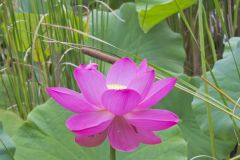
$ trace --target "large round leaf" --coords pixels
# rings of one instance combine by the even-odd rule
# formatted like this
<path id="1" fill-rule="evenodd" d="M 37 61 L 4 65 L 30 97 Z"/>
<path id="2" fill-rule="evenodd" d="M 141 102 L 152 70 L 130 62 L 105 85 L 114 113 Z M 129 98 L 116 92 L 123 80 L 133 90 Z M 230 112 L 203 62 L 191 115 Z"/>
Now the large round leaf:
<path id="1" fill-rule="evenodd" d="M 85 160 L 107 160 L 109 155 L 109 147 L 107 141 L 102 145 L 98 147 L 92 148 L 85 148 L 81 147 L 74 142 L 74 137 L 72 133 L 66 129 L 65 125 L 65 121 L 72 113 L 69 112 L 60 107 L 60 106 L 51 100 L 46 103 L 42 105 L 37 107 L 30 113 L 28 117 L 28 121 L 20 128 L 14 139 L 17 145 L 17 150 L 15 156 L 15 160 Z M 123 153 L 117 152 L 117 159 L 126 160 L 132 160 L 136 159 L 141 160 L 185 160 L 188 158 L 186 156 L 187 152 L 186 143 L 183 139 L 180 131 L 178 127 L 174 127 L 169 130 L 162 132 L 159 134 L 164 142 L 158 145 L 142 145 L 137 151 L 130 153 Z"/>
<path id="2" fill-rule="evenodd" d="M 238 74 L 231 50 L 229 46 L 226 46 L 224 53 L 224 59 L 217 61 L 212 70 L 220 89 L 222 90 L 232 98 L 237 101 L 240 95 L 240 78 Z M 234 132 L 233 126 L 233 122 L 229 116 L 223 112 L 211 106 L 211 110 L 213 119 L 213 125 L 216 137 L 225 140 L 229 140 L 236 141 L 236 138 Z M 198 123 L 199 123 L 202 130 L 206 133 L 208 133 L 208 126 L 207 111 L 206 107 L 207 107 L 206 103 L 198 99 L 194 99 L 193 105 L 197 118 Z M 237 66 L 240 70 L 240 38 L 231 38 L 230 42 L 233 53 L 236 60 Z M 209 94 L 213 97 L 222 102 L 222 100 L 218 92 L 210 87 L 209 88 Z M 206 78 L 214 84 L 213 80 L 209 72 Z M 199 92 L 204 92 L 204 84 L 202 83 L 200 89 L 199 87 Z M 233 109 L 234 104 L 228 103 L 229 108 Z M 238 107 L 236 110 L 236 114 L 240 113 Z M 239 125 L 239 121 L 235 120 L 238 125 Z"/>
<path id="3" fill-rule="evenodd" d="M 147 32 L 156 25 L 160 22 L 173 14 L 174 14 L 180 11 L 189 7 L 198 1 L 196 0 L 156 0 L 152 1 L 146 0 L 134 0 L 136 1 L 138 14 L 139 19 L 139 23 L 142 28 L 144 32 Z"/>
<path id="4" fill-rule="evenodd" d="M 179 116 L 181 120 L 179 125 L 182 130 L 184 137 L 188 143 L 188 158 L 190 159 L 196 156 L 202 155 L 206 155 L 211 156 L 210 141 L 209 134 L 203 132 L 197 122 L 196 118 L 197 118 L 192 109 L 191 102 L 192 104 L 193 96 L 185 92 L 178 89 L 175 89 L 155 107 L 160 108 L 165 108 L 174 112 Z M 231 141 L 224 141 L 218 138 L 215 140 L 215 144 L 217 153 L 217 159 L 224 159 L 229 156 L 230 152 L 233 150 L 235 143 Z M 181 79 L 198 87 L 199 83 L 199 79 L 195 78 L 190 78 L 186 76 L 180 76 Z M 206 158 L 207 159 L 206 157 L 202 157 L 202 159 Z"/>
<path id="5" fill-rule="evenodd" d="M 1 121 L 0 122 L 0 159 L 3 160 L 11 160 L 12 158 L 12 156 L 15 150 L 15 145 L 11 138 L 10 139 L 9 135 L 4 132 L 3 127 Z"/>
<path id="6" fill-rule="evenodd" d="M 15 150 L 15 143 L 12 141 L 11 136 L 16 133 L 16 131 L 23 122 L 24 121 L 17 116 L 17 115 L 12 112 L 0 109 L 0 159 L 3 160 L 12 160 Z"/>
<path id="7" fill-rule="evenodd" d="M 10 111 L 8 111 L 0 109 L 0 121 L 2 122 L 3 126 L 3 128 L 7 134 L 8 134 L 12 137 L 16 132 L 18 128 L 22 125 L 24 121 L 16 114 Z"/>
<path id="8" fill-rule="evenodd" d="M 121 6 L 121 8 L 112 13 L 98 11 L 94 11 L 92 17 L 90 26 L 90 30 L 93 35 L 115 46 L 124 50 L 133 55 L 136 55 L 142 58 L 146 58 L 152 63 L 160 67 L 176 72 L 183 72 L 183 68 L 185 56 L 182 39 L 180 35 L 172 31 L 167 24 L 168 23 L 163 22 L 155 26 L 152 30 L 145 34 L 141 29 L 138 23 L 138 17 L 135 4 L 131 3 L 126 3 Z M 102 43 L 98 43 L 95 41 L 89 40 L 88 45 L 98 48 L 106 52 L 122 56 L 129 56 L 120 51 Z M 115 16 L 118 15 L 124 22 Z"/>

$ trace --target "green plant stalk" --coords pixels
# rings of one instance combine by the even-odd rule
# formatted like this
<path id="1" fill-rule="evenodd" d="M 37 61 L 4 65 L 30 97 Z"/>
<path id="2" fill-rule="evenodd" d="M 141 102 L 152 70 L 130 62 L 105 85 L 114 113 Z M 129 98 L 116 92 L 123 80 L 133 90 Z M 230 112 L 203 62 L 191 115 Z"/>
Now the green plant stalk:
<path id="1" fill-rule="evenodd" d="M 110 144 L 110 160 L 116 160 L 116 151 Z"/>
<path id="2" fill-rule="evenodd" d="M 101 15 L 100 24 L 101 32 L 100 30 L 101 34 L 100 32 L 101 37 L 100 38 L 104 40 L 105 39 L 105 35 L 106 31 L 105 30 L 105 26 L 109 25 L 107 24 L 106 23 L 105 17 L 105 13 L 103 8 L 106 7 L 104 5 L 100 4 L 101 6 L 100 10 L 101 8 Z M 100 67 L 99 68 L 102 73 L 104 69 L 103 66 L 103 61 L 101 60 L 97 60 L 97 61 L 100 65 L 99 64 Z M 103 49 L 103 47 L 104 47 L 102 43 L 101 44 L 101 49 Z"/>
<path id="3" fill-rule="evenodd" d="M 12 1 L 8 1 L 4 0 L 3 6 L 3 11 L 4 16 L 2 17 L 5 25 L 6 36 L 7 44 L 9 52 L 6 56 L 7 56 L 6 67 L 8 72 L 16 76 L 12 77 L 9 77 L 11 84 L 10 84 L 12 89 L 8 92 L 14 92 L 14 100 L 13 104 L 16 104 L 18 110 L 21 117 L 25 118 L 27 113 L 35 106 L 32 102 L 32 95 L 36 94 L 35 99 L 37 103 L 35 104 L 39 104 L 43 102 L 46 95 L 44 90 L 47 85 L 51 84 L 50 77 L 50 72 L 47 63 L 37 64 L 40 66 L 39 73 L 42 73 L 40 79 L 43 81 L 38 81 L 36 74 L 37 73 L 34 68 L 36 64 L 32 61 L 30 61 L 30 56 L 26 57 L 26 62 L 24 59 L 23 61 L 22 50 L 29 46 L 23 46 L 25 45 L 22 41 L 22 31 L 26 31 L 30 34 L 26 34 L 28 43 L 31 44 L 33 40 L 32 33 L 36 33 L 35 32 L 36 27 L 31 24 L 38 23 L 40 19 L 39 6 L 35 6 L 34 3 L 31 3 L 31 7 L 38 17 L 33 20 L 30 14 L 26 13 L 22 13 L 23 20 L 18 18 L 19 13 L 15 11 Z M 55 14 L 55 12 L 50 12 L 55 19 L 51 22 L 56 25 L 58 19 L 62 19 L 64 23 L 59 23 L 66 25 L 65 21 L 70 18 L 59 18 L 61 17 L 65 17 L 59 14 Z M 31 89 L 31 85 L 28 80 L 29 80 L 29 71 L 32 67 L 34 71 L 33 75 L 34 79 L 35 87 Z M 44 62 L 46 62 L 46 57 L 44 53 L 44 42 L 41 41 L 39 49 L 40 48 L 43 54 Z M 38 35 L 43 35 L 47 34 L 43 32 L 47 26 L 41 26 L 40 25 Z M 53 37 L 61 38 L 61 33 L 57 32 L 55 35 L 51 34 Z M 19 27 L 16 22 L 20 20 L 25 25 Z M 54 5 L 51 2 L 51 6 L 49 3 L 49 8 Z M 68 42 L 69 37 L 64 37 Z M 51 33 L 56 30 L 50 30 Z M 12 26 L 9 30 L 8 26 Z M 69 26 L 73 26 L 70 23 Z M 35 92 L 39 90 L 41 92 Z M 52 2 L 57 1 L 53 0 Z M 39 99 L 42 97 L 42 100 Z M 39 59 L 39 55 L 37 58 Z"/>
<path id="4" fill-rule="evenodd" d="M 204 34 L 203 17 L 203 1 L 201 0 L 199 0 L 198 9 L 198 17 L 199 31 L 200 45 L 201 61 L 201 65 L 202 69 L 203 77 L 206 78 L 206 58 L 205 51 Z M 214 130 L 213 126 L 212 117 L 211 108 L 209 104 L 207 102 L 207 111 L 208 121 L 209 133 L 210 139 L 211 151 L 212 157 L 216 158 L 216 152 L 214 140 Z M 208 93 L 208 86 L 205 82 L 204 86 L 204 90 L 207 95 Z"/>
<path id="5" fill-rule="evenodd" d="M 234 13 L 233 20 L 233 29 L 235 32 L 238 27 L 238 10 L 239 6 L 240 2 L 239 4 L 240 0 L 236 0 L 235 5 Z"/>
<path id="6" fill-rule="evenodd" d="M 8 29 L 8 25 L 11 25 L 14 18 L 14 16 L 12 16 L 12 14 L 7 14 L 12 12 L 11 8 L 12 10 L 12 3 L 8 1 L 4 1 L 3 10 L 3 19 L 5 23 L 5 31 L 7 36 L 9 51 L 10 51 L 10 55 L 8 55 L 10 59 L 15 56 L 18 61 L 18 55 L 14 55 L 14 53 L 16 53 L 17 48 L 15 44 L 17 39 L 15 33 L 16 35 L 16 29 L 15 31 L 14 27 L 17 27 L 13 25 L 13 33 L 11 33 Z M 26 116 L 23 105 L 22 104 L 19 92 L 19 87 L 18 82 L 14 76 L 10 84 L 15 90 L 14 95 L 15 102 L 17 105 L 18 110 L 19 114 L 22 118 L 25 118 Z M 17 66 L 13 65 L 13 73 L 19 74 L 18 73 L 20 72 L 17 72 L 16 67 Z M 10 62 L 9 65 L 8 64 L 7 68 L 10 68 Z M 10 19 L 9 15 L 10 16 L 11 16 L 11 21 Z M 10 76 L 7 77 L 10 78 Z"/>
<path id="7" fill-rule="evenodd" d="M 216 63 L 217 61 L 217 55 L 215 47 L 213 38 L 212 38 L 210 30 L 208 25 L 207 16 L 205 10 L 204 11 L 204 23 L 207 34 L 211 49 L 213 58 L 213 62 Z"/>
<path id="8" fill-rule="evenodd" d="M 11 101 L 10 95 L 8 90 L 9 88 L 8 89 L 4 81 L 2 74 L 0 72 L 0 79 L 3 86 L 6 92 L 8 99 L 10 105 Z"/>
<path id="9" fill-rule="evenodd" d="M 178 0 L 175 0 L 176 6 L 178 7 L 180 15 L 183 21 L 190 33 L 197 46 L 199 47 L 199 45 L 193 31 L 191 28 L 190 24 L 189 24 L 185 15 L 182 9 L 181 8 L 179 3 Z"/>
<path id="10" fill-rule="evenodd" d="M 223 16 L 219 2 L 219 0 L 213 0 L 214 4 L 215 5 L 217 14 L 220 20 L 221 24 L 223 28 L 223 30 L 227 37 L 229 38 L 229 34 L 228 34 L 227 30 Z"/>
<path id="11" fill-rule="evenodd" d="M 147 14 L 148 6 L 148 0 L 147 0 L 145 8 L 143 20 L 142 25 L 143 27 L 144 25 Z"/>

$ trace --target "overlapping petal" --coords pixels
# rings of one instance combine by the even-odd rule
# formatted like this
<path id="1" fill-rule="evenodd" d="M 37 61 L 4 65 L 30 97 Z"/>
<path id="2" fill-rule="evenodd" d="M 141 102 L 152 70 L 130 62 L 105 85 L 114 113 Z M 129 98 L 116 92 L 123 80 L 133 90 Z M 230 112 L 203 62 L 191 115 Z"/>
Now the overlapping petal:
<path id="1" fill-rule="evenodd" d="M 138 109 L 146 109 L 152 106 L 153 106 L 159 101 L 167 95 L 173 88 L 176 83 L 176 79 L 174 78 L 167 78 L 165 79 L 159 80 L 156 82 L 154 82 L 152 86 L 145 99 L 139 104 Z"/>
<path id="2" fill-rule="evenodd" d="M 137 128 L 147 131 L 157 131 L 166 129 L 171 127 L 175 125 L 179 122 L 179 119 L 177 115 L 172 112 L 165 110 L 155 109 L 151 109 L 153 110 L 146 110 L 133 112 L 126 115 L 125 116 L 129 123 L 131 124 Z"/>
<path id="3" fill-rule="evenodd" d="M 148 66 L 148 63 L 146 59 L 145 59 L 143 60 L 142 61 L 139 65 L 137 72 L 141 74 L 142 73 L 153 70 Z"/>
<path id="4" fill-rule="evenodd" d="M 77 112 L 92 111 L 96 110 L 96 109 L 92 104 L 88 103 L 84 97 L 79 93 L 69 89 L 60 87 L 49 87 L 48 89 L 47 87 L 47 92 L 49 96 L 50 96 L 58 103 L 63 107 L 68 110 L 73 112 Z"/>
<path id="5" fill-rule="evenodd" d="M 106 89 L 106 81 L 102 73 L 93 68 L 85 67 L 79 67 L 74 70 L 74 76 L 81 91 L 86 99 L 91 103 L 96 105 L 101 106 L 101 96 Z"/>
<path id="6" fill-rule="evenodd" d="M 139 142 L 143 143 L 144 144 L 157 144 L 161 143 L 161 139 L 151 131 L 147 131 L 137 128 L 137 135 Z"/>
<path id="7" fill-rule="evenodd" d="M 107 136 L 107 132 L 105 131 L 92 135 L 87 135 L 77 134 L 75 138 L 75 141 L 80 145 L 86 147 L 94 147 L 99 145 L 103 143 Z"/>
<path id="8" fill-rule="evenodd" d="M 132 89 L 136 91 L 141 95 L 142 99 L 145 98 L 145 97 L 149 91 L 150 90 L 155 78 L 155 71 L 153 70 L 149 70 L 151 71 L 147 71 L 140 74 L 137 74 L 133 79 L 128 86 L 129 89 Z"/>
<path id="9" fill-rule="evenodd" d="M 122 117 L 116 117 L 113 121 L 108 130 L 108 137 L 109 141 L 113 148 L 123 151 L 129 152 L 134 150 L 138 147 L 139 143 L 135 129 Z"/>
<path id="10" fill-rule="evenodd" d="M 135 76 L 137 71 L 137 67 L 136 65 L 131 59 L 127 58 L 122 58 L 122 59 L 114 63 L 110 69 L 107 75 L 106 80 L 107 84 L 117 84 L 127 86 L 130 82 Z"/>
<path id="11" fill-rule="evenodd" d="M 141 97 L 136 91 L 128 89 L 125 89 L 121 90 L 108 90 L 105 92 L 104 93 L 102 97 L 102 102 L 104 106 L 109 111 L 116 115 L 122 115 L 129 112 L 130 111 L 135 108 L 140 101 L 141 99 Z"/>
<path id="12" fill-rule="evenodd" d="M 105 130 L 110 124 L 114 116 L 114 115 L 109 112 L 105 111 L 96 111 L 94 112 L 90 112 L 80 113 L 72 116 L 67 120 L 66 124 L 68 129 L 77 134 L 93 135 L 94 134 L 99 133 Z"/>

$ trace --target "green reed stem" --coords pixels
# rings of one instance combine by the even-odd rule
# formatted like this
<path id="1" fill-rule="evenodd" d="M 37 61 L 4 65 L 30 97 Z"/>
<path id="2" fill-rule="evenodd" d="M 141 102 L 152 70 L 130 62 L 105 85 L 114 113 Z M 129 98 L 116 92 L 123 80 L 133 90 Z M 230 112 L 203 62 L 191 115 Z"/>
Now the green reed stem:
<path id="1" fill-rule="evenodd" d="M 199 0 L 198 12 L 199 16 L 198 18 L 199 30 L 200 47 L 201 59 L 202 75 L 205 79 L 207 77 L 206 72 L 206 55 L 205 50 L 204 33 L 204 27 L 203 22 L 204 24 L 203 17 L 203 1 L 201 0 Z M 212 116 L 211 107 L 207 102 L 207 113 L 208 121 L 209 133 L 210 139 L 211 151 L 212 157 L 216 157 L 215 141 L 214 130 Z M 204 87 L 204 91 L 207 95 L 208 93 L 208 86 L 205 82 Z"/>

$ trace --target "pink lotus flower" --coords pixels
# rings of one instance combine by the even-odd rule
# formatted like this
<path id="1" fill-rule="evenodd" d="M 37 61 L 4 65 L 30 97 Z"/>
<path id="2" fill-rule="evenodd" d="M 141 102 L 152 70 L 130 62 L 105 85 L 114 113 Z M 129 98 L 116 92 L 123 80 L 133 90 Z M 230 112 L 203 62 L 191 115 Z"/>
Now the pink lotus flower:
<path id="1" fill-rule="evenodd" d="M 154 131 L 164 130 L 177 124 L 179 120 L 178 116 L 170 111 L 159 109 L 148 109 L 153 106 L 170 92 L 176 83 L 176 78 L 167 78 L 154 82 L 155 76 L 155 71 L 149 68 L 146 60 L 142 61 L 138 67 L 132 60 L 123 57 L 122 59 L 113 64 L 105 78 L 103 74 L 97 70 L 97 64 L 81 65 L 74 70 L 74 76 L 82 93 L 79 93 L 66 88 L 56 87 L 51 87 L 47 89 L 48 94 L 63 107 L 68 110 L 76 113 L 67 120 L 66 127 L 76 135 L 75 141 L 82 146 L 91 147 L 99 145 L 108 137 L 108 139 L 113 148 L 122 151 L 132 151 L 136 149 L 140 143 L 149 144 L 156 144 L 161 143 L 160 138 L 154 134 Z"/>

